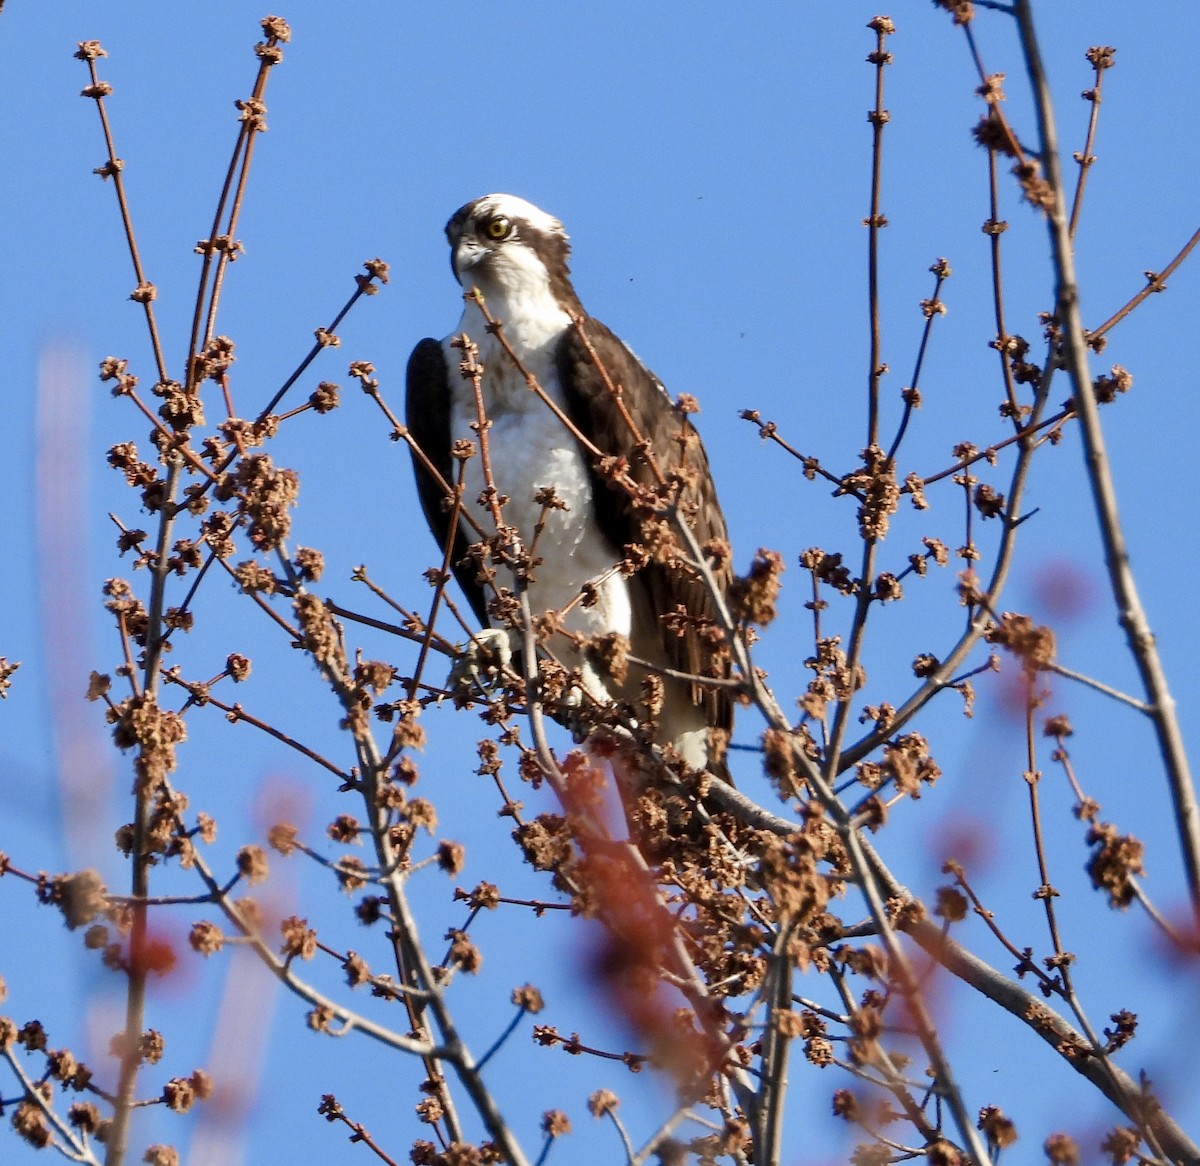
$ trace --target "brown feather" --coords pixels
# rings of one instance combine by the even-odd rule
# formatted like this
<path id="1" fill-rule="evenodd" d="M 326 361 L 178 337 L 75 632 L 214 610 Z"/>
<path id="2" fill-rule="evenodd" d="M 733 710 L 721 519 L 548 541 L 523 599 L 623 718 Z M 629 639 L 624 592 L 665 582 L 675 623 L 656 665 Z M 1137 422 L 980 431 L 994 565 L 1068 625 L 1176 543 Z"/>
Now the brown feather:
<path id="1" fill-rule="evenodd" d="M 407 369 L 406 424 L 413 438 L 448 484 L 453 483 L 455 472 L 451 451 L 451 396 L 448 371 L 441 342 L 427 337 L 417 345 L 410 356 Z M 443 550 L 450 535 L 449 499 L 444 487 L 415 456 L 413 463 L 420 501 L 427 522 Z M 461 521 L 455 533 L 450 565 L 481 626 L 488 627 L 487 598 L 473 568 L 463 564 L 471 540 Z"/>
<path id="2" fill-rule="evenodd" d="M 627 460 L 629 476 L 638 486 L 653 491 L 660 485 L 654 467 L 665 477 L 684 468 L 692 480 L 680 493 L 681 507 L 692 514 L 688 522 L 701 547 L 710 540 L 727 541 L 727 532 L 704 448 L 687 415 L 675 406 L 661 383 L 603 323 L 587 317 L 581 323 L 587 343 L 573 327 L 561 339 L 556 361 L 572 421 L 605 455 Z M 681 637 L 668 628 L 661 617 L 682 606 L 688 616 L 709 622 L 715 618 L 712 597 L 704 581 L 688 569 L 653 560 L 629 579 L 632 592 L 641 594 L 642 636 L 635 625 L 634 650 L 659 665 L 697 675 L 729 676 L 728 655 L 689 624 Z M 611 481 L 593 464 L 593 494 L 597 523 L 616 549 L 646 541 L 647 508 L 637 505 L 630 491 Z M 692 703 L 703 710 L 705 723 L 726 741 L 732 726 L 732 704 L 728 690 L 692 683 L 687 690 Z M 712 572 L 723 595 L 732 577 L 727 555 Z M 649 444 L 649 458 L 635 448 L 638 435 Z M 609 385 L 619 387 L 626 417 Z M 688 435 L 686 446 L 679 441 L 681 430 Z M 589 343 L 603 370 L 597 368 Z"/>

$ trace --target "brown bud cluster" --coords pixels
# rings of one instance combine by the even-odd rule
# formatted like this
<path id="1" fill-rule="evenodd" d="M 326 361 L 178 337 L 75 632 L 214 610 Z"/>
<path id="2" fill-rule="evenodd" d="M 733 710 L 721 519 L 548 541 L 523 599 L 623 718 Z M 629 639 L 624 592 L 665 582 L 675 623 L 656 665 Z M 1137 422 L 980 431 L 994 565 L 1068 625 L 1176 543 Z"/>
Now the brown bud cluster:
<path id="1" fill-rule="evenodd" d="M 734 578 L 729 585 L 728 598 L 732 614 L 738 619 L 764 627 L 773 621 L 777 614 L 776 604 L 781 586 L 780 576 L 785 568 L 783 556 L 778 552 L 761 547 L 753 559 L 748 574 Z"/>
<path id="2" fill-rule="evenodd" d="M 1087 841 L 1094 849 L 1085 867 L 1095 888 L 1107 894 L 1110 906 L 1124 908 L 1132 902 L 1134 896 L 1133 877 L 1143 874 L 1144 844 L 1132 835 L 1120 835 L 1116 827 L 1108 823 L 1098 823 L 1089 828 Z"/>
<path id="3" fill-rule="evenodd" d="M 862 499 L 858 515 L 860 533 L 864 539 L 883 539 L 888 532 L 891 516 L 897 511 L 901 490 L 896 478 L 895 465 L 878 446 L 873 445 L 862 450 L 863 469 L 848 475 L 843 479 L 839 492 L 856 494 Z"/>
<path id="4" fill-rule="evenodd" d="M 1032 673 L 1042 670 L 1054 659 L 1056 649 L 1054 633 L 1050 628 L 1035 624 L 1031 617 L 1011 612 L 1006 612 L 1001 615 L 999 623 L 992 626 L 984 635 L 987 642 L 1002 646 L 1019 659 L 1027 672 Z"/>

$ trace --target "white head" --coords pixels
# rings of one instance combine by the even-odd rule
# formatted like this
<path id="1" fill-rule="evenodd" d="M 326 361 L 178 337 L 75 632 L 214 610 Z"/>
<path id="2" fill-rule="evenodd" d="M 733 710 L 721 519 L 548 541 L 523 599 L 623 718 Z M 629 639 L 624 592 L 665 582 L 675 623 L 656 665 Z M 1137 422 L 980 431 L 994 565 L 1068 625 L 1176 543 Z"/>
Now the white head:
<path id="1" fill-rule="evenodd" d="M 446 226 L 454 274 L 465 290 L 477 285 L 484 296 L 494 296 L 512 304 L 550 301 L 569 313 L 583 313 L 571 283 L 568 264 L 571 246 L 561 222 L 526 200 L 510 194 L 488 194 L 465 205 L 454 214 Z"/>

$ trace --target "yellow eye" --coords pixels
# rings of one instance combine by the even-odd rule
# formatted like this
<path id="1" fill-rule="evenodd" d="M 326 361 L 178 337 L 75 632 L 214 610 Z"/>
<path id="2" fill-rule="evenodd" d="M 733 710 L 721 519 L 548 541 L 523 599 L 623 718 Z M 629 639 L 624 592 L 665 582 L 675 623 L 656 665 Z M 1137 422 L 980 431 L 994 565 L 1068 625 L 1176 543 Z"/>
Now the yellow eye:
<path id="1" fill-rule="evenodd" d="M 482 225 L 483 233 L 489 238 L 495 241 L 503 240 L 509 236 L 512 229 L 512 225 L 509 219 L 503 216 L 496 216 L 489 219 Z"/>

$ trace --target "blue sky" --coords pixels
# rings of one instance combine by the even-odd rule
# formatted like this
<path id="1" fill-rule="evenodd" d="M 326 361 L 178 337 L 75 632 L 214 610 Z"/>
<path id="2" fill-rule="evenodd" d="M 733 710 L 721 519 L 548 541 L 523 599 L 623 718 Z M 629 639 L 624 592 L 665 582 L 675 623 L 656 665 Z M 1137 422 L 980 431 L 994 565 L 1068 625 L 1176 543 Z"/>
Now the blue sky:
<path id="1" fill-rule="evenodd" d="M 673 391 L 694 392 L 740 565 L 761 545 L 783 550 L 790 568 L 781 616 L 758 650 L 781 696 L 801 690 L 808 647 L 796 553 L 809 545 L 852 551 L 854 515 L 736 417 L 746 407 L 778 420 L 790 441 L 839 472 L 850 468 L 864 438 L 866 215 L 873 5 L 651 5 L 295 3 L 282 10 L 294 33 L 268 93 L 270 131 L 261 141 L 222 312 L 239 351 L 233 391 L 248 413 L 281 382 L 346 295 L 361 261 L 379 255 L 392 263 L 392 283 L 341 328 L 342 347 L 311 376 L 347 385 L 342 409 L 323 421 L 304 416 L 280 441 L 276 457 L 304 475 L 297 539 L 326 549 L 331 593 L 360 603 L 345 580 L 360 561 L 398 594 L 422 595 L 419 573 L 432 560 L 404 456 L 344 373 L 348 359 L 371 359 L 393 406 L 401 403 L 406 355 L 419 337 L 448 333 L 459 313 L 441 227 L 455 207 L 490 190 L 517 192 L 563 218 L 575 244 L 574 274 L 583 303 L 630 342 Z M 104 841 L 123 820 L 127 769 L 99 759 L 105 738 L 97 708 L 73 701 L 91 668 L 113 669 L 118 649 L 95 600 L 102 579 L 131 570 L 116 559 L 108 510 L 137 525 L 136 500 L 104 463 L 103 450 L 146 429 L 94 376 L 102 356 L 123 355 L 145 379 L 151 370 L 112 190 L 92 174 L 104 150 L 74 42 L 97 37 L 139 239 L 174 366 L 182 360 L 197 258 L 235 131 L 233 100 L 249 93 L 259 10 L 231 1 L 173 4 L 10 1 L 0 18 L 0 188 L 5 262 L 0 291 L 9 451 L 0 468 L 8 565 L 0 654 L 25 663 L 0 711 L 0 848 L 26 870 L 98 863 L 116 885 L 123 877 Z M 968 135 L 980 112 L 967 48 L 947 17 L 924 2 L 895 5 L 884 189 L 883 313 L 889 423 L 912 367 L 936 256 L 953 264 L 903 472 L 942 469 L 956 440 L 998 440 L 982 153 Z M 1117 45 L 1078 242 L 1085 321 L 1106 319 L 1196 228 L 1192 13 L 1181 5 L 1054 1 L 1036 12 L 1066 151 L 1082 146 L 1090 44 Z M 1094 368 L 1129 367 L 1135 390 L 1103 415 L 1135 566 L 1192 743 L 1197 740 L 1194 511 L 1187 444 L 1199 418 L 1190 360 L 1200 276 L 1189 266 L 1119 329 Z M 978 718 L 967 725 L 950 709 L 928 727 L 946 778 L 921 802 L 901 809 L 879 845 L 917 891 L 937 886 L 942 840 L 963 831 L 992 848 L 982 879 L 1026 941 L 1040 944 L 1022 799 L 1020 740 L 984 677 Z M 333 1089 L 400 1158 L 412 1136 L 413 1069 L 360 1043 L 312 1037 L 295 1001 L 262 991 L 258 1012 L 271 1069 L 246 1130 L 246 1160 L 336 1161 L 362 1154 L 314 1115 L 320 1093 Z M 1057 617 L 1062 662 L 1132 691 L 1135 682 L 1107 594 L 1077 440 L 1070 434 L 1035 470 L 1024 546 L 1004 605 L 1048 619 L 1046 572 L 1082 579 L 1083 599 Z M 1128 980 L 1140 982 L 1146 1039 L 1123 1064 L 1166 1076 L 1172 1026 L 1196 1021 L 1195 971 L 1158 967 L 1141 917 L 1112 915 L 1085 888 L 1068 794 L 1048 792 L 1062 840 L 1056 867 L 1078 906 L 1071 941 L 1097 1019 L 1128 1005 Z M 112 983 L 80 945 L 7 880 L 0 884 L 0 963 L 13 1016 L 43 1015 L 58 1042 L 85 1047 L 111 1025 Z M 1148 730 L 1131 714 L 1056 685 L 1056 699 L 1076 719 L 1079 770 L 1110 818 L 1149 843 L 1147 888 L 1168 909 L 1179 904 L 1179 866 Z M 307 803 L 312 833 L 345 806 L 286 751 L 211 717 L 195 724 L 186 786 L 221 812 L 220 854 L 261 835 L 279 801 Z M 581 1098 L 599 1082 L 617 1089 L 644 1135 L 665 1097 L 644 1083 L 550 1051 L 532 1059 L 516 1045 L 499 1061 L 500 1088 L 528 1128 L 550 1104 L 568 1109 L 578 1131 L 555 1160 L 616 1160 L 617 1145 L 586 1116 Z M 1027 1036 L 1015 1023 L 948 994 L 946 1023 L 974 1104 L 1001 1103 L 1032 1134 L 1065 1122 L 1078 1131 L 1113 1119 L 1083 1095 L 1069 1121 L 1052 1100 L 1031 1094 L 1019 1064 Z M 442 709 L 430 715 L 430 769 L 455 786 L 442 832 L 469 842 L 468 885 L 482 876 L 533 887 L 508 851 L 494 852 L 492 811 L 470 770 L 475 721 Z M 869 666 L 876 700 L 895 693 L 913 656 L 957 626 L 949 571 L 884 612 Z M 1010 327 L 1034 341 L 1051 298 L 1043 225 L 1004 183 Z M 182 1072 L 207 1059 L 227 965 L 207 964 L 161 992 L 156 1013 Z M 480 1047 L 502 1023 L 506 988 L 540 976 L 497 917 L 479 931 L 497 987 L 464 984 L 462 1006 Z M 792 1162 L 838 1161 L 844 1146 L 826 1115 L 833 1079 L 796 1067 Z M 982 12 L 976 29 L 988 71 L 1008 73 L 1008 113 L 1027 144 L 1035 138 L 1013 31 L 1001 14 Z M 281 657 L 279 682 L 254 690 L 255 708 L 284 717 L 328 716 L 318 682 Z M 218 634 L 188 650 L 197 676 L 260 624 L 227 594 L 207 613 Z M 580 942 L 566 920 L 546 928 L 550 988 L 569 1001 Z M 926 530 L 954 539 L 957 499 L 943 492 L 930 519 L 900 518 L 891 551 L 898 564 Z M 318 873 L 277 862 L 272 894 L 303 909 L 323 892 Z M 63 848 L 64 779 L 102 793 Z M 55 421 L 34 406 L 40 369 L 59 368 L 69 405 Z M 1193 1064 L 1163 1084 L 1194 1124 L 1200 1110 Z M 192 1125 L 148 1119 L 145 1135 L 187 1146 Z M 603 1034 L 604 1016 L 585 1002 L 556 1022 Z M 1153 996 L 1175 988 L 1173 1013 L 1153 1009 Z"/>

